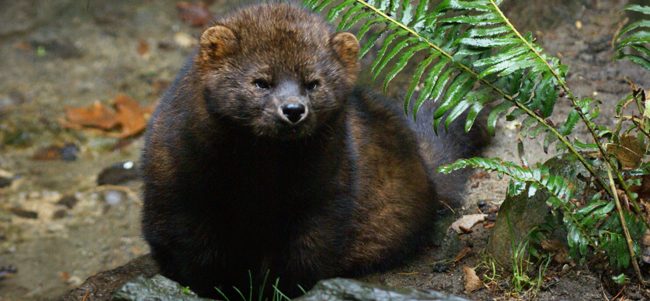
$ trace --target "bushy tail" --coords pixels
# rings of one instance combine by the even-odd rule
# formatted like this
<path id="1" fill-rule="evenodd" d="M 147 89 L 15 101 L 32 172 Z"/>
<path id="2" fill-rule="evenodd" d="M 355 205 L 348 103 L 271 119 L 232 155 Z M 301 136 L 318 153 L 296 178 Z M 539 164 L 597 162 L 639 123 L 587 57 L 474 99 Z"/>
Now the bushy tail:
<path id="1" fill-rule="evenodd" d="M 461 193 L 465 190 L 466 181 L 471 174 L 471 170 L 467 169 L 455 171 L 449 174 L 441 174 L 437 172 L 438 167 L 455 162 L 458 159 L 480 156 L 483 149 L 490 143 L 491 137 L 487 130 L 486 113 L 482 111 L 469 132 L 465 132 L 464 126 L 467 112 L 452 122 L 445 131 L 443 124 L 439 129 L 437 136 L 433 128 L 433 114 L 438 106 L 429 100 L 420 109 L 417 120 L 414 125 L 420 144 L 420 151 L 426 163 L 439 195 L 442 201 L 453 207 L 460 205 L 462 201 Z"/>

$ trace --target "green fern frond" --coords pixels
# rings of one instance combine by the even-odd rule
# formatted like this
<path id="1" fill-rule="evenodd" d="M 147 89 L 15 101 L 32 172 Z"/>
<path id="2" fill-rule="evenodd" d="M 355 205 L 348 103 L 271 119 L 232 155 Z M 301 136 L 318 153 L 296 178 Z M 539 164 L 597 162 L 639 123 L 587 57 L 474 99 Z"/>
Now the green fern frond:
<path id="1" fill-rule="evenodd" d="M 504 98 L 511 102 L 511 108 L 517 100 L 531 113 L 537 110 L 542 111 L 542 118 L 549 116 L 558 95 L 556 85 L 564 82 L 565 67 L 561 66 L 558 61 L 541 54 L 541 48 L 533 43 L 532 35 L 522 36 L 516 31 L 498 8 L 501 1 L 487 0 L 467 1 L 445 0 L 434 9 L 430 8 L 427 1 L 401 1 L 401 5 L 395 0 L 348 0 L 335 2 L 331 0 L 306 0 L 305 5 L 318 11 L 330 6 L 327 18 L 330 22 L 340 16 L 339 29 L 347 29 L 355 25 L 360 25 L 358 37 L 362 38 L 373 27 L 380 27 L 365 43 L 359 55 L 363 56 L 384 37 L 375 59 L 370 68 L 374 79 L 383 74 L 383 88 L 384 92 L 391 81 L 415 58 L 425 57 L 417 65 L 407 92 L 404 107 L 408 114 L 411 107 L 414 117 L 425 100 L 441 101 L 441 105 L 434 115 L 436 127 L 444 121 L 446 127 L 452 120 L 462 115 L 463 109 L 471 108 L 466 124 L 467 128 L 471 127 L 480 110 L 495 98 Z M 503 80 L 504 77 L 514 78 L 516 76 L 527 79 L 520 85 L 512 85 L 510 80 Z M 416 100 L 410 100 L 418 86 L 422 87 Z M 477 82 L 485 86 L 477 92 L 473 90 Z M 494 122 L 489 127 L 490 132 L 494 132 Z"/>
<path id="2" fill-rule="evenodd" d="M 638 64 L 644 68 L 650 71 L 650 20 L 640 20 L 628 26 L 619 33 L 617 40 L 625 35 L 629 35 L 626 38 L 618 42 L 615 59 L 621 59 L 626 58 Z M 650 6 L 630 5 L 624 9 L 642 13 L 646 15 L 650 18 Z M 626 54 L 623 50 L 629 47 L 636 50 L 640 55 L 630 53 Z"/>
<path id="3" fill-rule="evenodd" d="M 541 189 L 550 195 L 547 201 L 554 209 L 563 208 L 564 215 L 563 222 L 568 232 L 568 239 L 572 258 L 579 253 L 585 255 L 589 246 L 595 249 L 607 248 L 601 245 L 605 238 L 600 237 L 604 231 L 610 231 L 616 235 L 620 236 L 621 231 L 615 231 L 615 227 L 620 227 L 620 222 L 613 221 L 610 225 L 602 223 L 617 216 L 611 213 L 614 208 L 614 201 L 599 202 L 600 194 L 595 194 L 597 199 L 590 202 L 590 206 L 578 209 L 568 201 L 572 198 L 576 186 L 560 176 L 551 174 L 546 166 L 539 164 L 531 166 L 519 166 L 511 162 L 496 158 L 489 159 L 483 158 L 459 159 L 453 164 L 440 167 L 437 171 L 445 173 L 468 167 L 477 167 L 485 170 L 497 172 L 499 176 L 506 175 L 512 177 L 507 191 L 510 196 L 515 196 L 527 191 L 527 197 L 532 197 Z M 645 228 L 643 222 L 635 219 L 632 214 L 625 217 L 634 227 L 634 234 L 642 234 Z M 622 258 L 616 263 L 623 266 L 627 266 L 631 260 Z M 611 249 L 606 249 L 609 254 L 615 254 L 620 251 L 609 253 Z M 611 246 L 622 247 L 617 242 Z M 622 245 L 627 242 L 621 241 Z"/>

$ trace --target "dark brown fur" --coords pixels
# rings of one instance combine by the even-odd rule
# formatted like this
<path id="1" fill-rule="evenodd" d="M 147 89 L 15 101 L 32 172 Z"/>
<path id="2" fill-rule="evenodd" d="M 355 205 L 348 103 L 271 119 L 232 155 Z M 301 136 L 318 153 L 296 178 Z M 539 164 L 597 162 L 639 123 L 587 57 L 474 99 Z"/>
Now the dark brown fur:
<path id="1" fill-rule="evenodd" d="M 337 33 L 317 15 L 292 4 L 267 3 L 243 8 L 220 20 L 202 35 L 199 48 L 181 72 L 177 80 L 163 98 L 154 115 L 143 154 L 144 196 L 143 231 L 163 274 L 189 287 L 203 296 L 218 297 L 216 286 L 233 296 L 232 286 L 248 291 L 250 270 L 256 289 L 268 271 L 271 282 L 279 277 L 281 291 L 291 296 L 299 294 L 296 284 L 308 289 L 318 280 L 338 276 L 356 276 L 390 267 L 417 251 L 418 247 L 428 243 L 433 221 L 443 201 L 452 206 L 458 203 L 465 176 L 461 173 L 445 177 L 433 172 L 436 166 L 478 153 L 488 139 L 480 128 L 464 134 L 461 123 L 455 122 L 446 134 L 436 138 L 428 121 L 412 125 L 387 99 L 354 85 L 357 76 L 359 43 L 350 33 Z M 287 103 L 305 105 L 303 114 L 289 117 Z M 446 186 L 435 190 L 440 182 Z"/>

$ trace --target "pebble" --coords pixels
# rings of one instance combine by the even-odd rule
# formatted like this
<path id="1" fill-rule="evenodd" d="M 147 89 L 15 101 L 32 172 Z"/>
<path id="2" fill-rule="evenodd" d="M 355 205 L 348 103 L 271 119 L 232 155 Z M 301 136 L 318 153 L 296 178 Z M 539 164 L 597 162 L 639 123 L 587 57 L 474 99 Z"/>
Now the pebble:
<path id="1" fill-rule="evenodd" d="M 104 194 L 104 198 L 108 205 L 116 205 L 120 203 L 123 197 L 123 196 L 122 192 L 116 191 L 106 191 Z"/>
<path id="2" fill-rule="evenodd" d="M 68 209 L 72 209 L 79 201 L 77 197 L 74 195 L 64 195 L 57 203 L 58 205 L 62 205 L 68 208 Z"/>

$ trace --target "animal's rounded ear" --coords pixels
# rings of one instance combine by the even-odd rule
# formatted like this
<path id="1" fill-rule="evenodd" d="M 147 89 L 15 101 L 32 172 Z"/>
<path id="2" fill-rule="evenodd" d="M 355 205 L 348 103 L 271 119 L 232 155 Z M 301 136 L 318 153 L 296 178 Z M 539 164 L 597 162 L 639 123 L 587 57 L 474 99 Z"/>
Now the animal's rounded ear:
<path id="1" fill-rule="evenodd" d="M 356 78 L 359 70 L 359 65 L 358 56 L 360 48 L 359 43 L 355 36 L 348 32 L 341 32 L 331 35 L 330 42 L 331 46 L 338 58 L 344 65 L 349 75 Z"/>
<path id="2" fill-rule="evenodd" d="M 221 25 L 216 25 L 207 29 L 201 36 L 199 50 L 202 60 L 207 63 L 224 57 L 237 51 L 239 46 L 237 37 L 231 29 Z"/>

